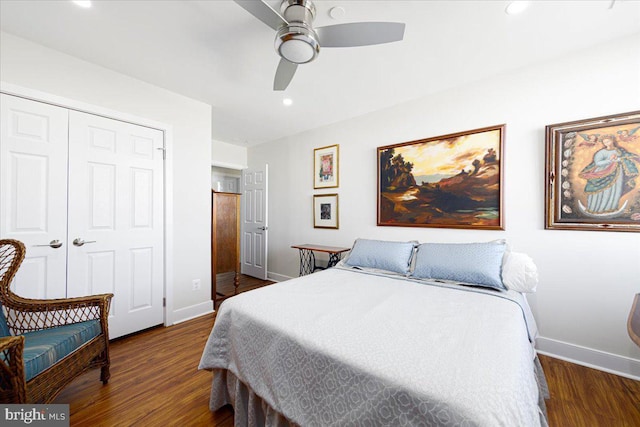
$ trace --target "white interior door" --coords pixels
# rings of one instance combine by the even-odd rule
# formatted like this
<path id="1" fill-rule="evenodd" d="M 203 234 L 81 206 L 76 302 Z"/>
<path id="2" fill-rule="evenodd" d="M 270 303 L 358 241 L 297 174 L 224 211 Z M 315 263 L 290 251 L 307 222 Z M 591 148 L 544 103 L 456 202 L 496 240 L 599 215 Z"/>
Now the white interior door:
<path id="1" fill-rule="evenodd" d="M 241 268 L 242 273 L 248 275 L 265 280 L 267 279 L 267 251 L 268 229 L 268 164 L 258 169 L 244 169 L 242 177 L 242 211 Z"/>
<path id="2" fill-rule="evenodd" d="M 161 131 L 71 110 L 69 132 L 69 201 L 68 296 L 77 296 L 109 292 L 114 294 L 110 315 L 110 337 L 113 338 L 163 323 L 163 297 L 164 293 L 163 272 L 163 135 Z"/>
<path id="3" fill-rule="evenodd" d="M 0 93 L 0 237 L 21 240 L 26 246 L 26 257 L 14 280 L 13 289 L 18 295 L 29 298 L 62 298 L 66 296 L 67 203 L 68 110 L 42 103 Z"/>

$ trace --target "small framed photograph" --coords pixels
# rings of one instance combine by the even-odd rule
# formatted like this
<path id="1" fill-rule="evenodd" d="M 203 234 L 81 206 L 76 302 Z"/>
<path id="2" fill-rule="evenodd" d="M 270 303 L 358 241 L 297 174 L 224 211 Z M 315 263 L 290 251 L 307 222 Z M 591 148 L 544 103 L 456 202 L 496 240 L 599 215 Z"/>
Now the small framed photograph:
<path id="1" fill-rule="evenodd" d="M 325 188 L 334 188 L 339 186 L 339 144 L 314 149 L 314 189 Z"/>
<path id="2" fill-rule="evenodd" d="M 320 228 L 339 229 L 338 200 L 338 194 L 325 194 L 321 195 L 313 195 L 314 223 L 314 228 Z"/>
<path id="3" fill-rule="evenodd" d="M 640 232 L 640 111 L 546 126 L 545 229 L 624 231 Z"/>

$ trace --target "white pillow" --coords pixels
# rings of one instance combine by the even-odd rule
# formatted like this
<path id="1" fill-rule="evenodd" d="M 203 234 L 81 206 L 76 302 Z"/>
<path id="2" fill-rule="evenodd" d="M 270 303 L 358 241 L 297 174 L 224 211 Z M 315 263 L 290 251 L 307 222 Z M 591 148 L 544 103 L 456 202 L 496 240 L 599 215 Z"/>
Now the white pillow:
<path id="1" fill-rule="evenodd" d="M 502 278 L 504 284 L 508 289 L 524 293 L 535 293 L 538 282 L 538 275 L 537 268 L 532 259 L 524 253 L 512 252 L 506 251 L 504 257 L 502 269 Z"/>

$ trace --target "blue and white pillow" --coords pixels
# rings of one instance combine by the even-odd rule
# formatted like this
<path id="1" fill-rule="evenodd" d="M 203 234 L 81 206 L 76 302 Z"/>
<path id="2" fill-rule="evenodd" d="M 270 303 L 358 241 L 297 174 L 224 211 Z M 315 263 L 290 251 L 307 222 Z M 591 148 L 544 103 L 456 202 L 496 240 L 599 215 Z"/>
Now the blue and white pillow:
<path id="1" fill-rule="evenodd" d="M 503 258 L 507 245 L 503 240 L 485 243 L 445 244 L 441 243 L 424 243 L 419 246 L 416 255 L 415 266 L 411 274 L 412 277 L 448 280 L 500 290 L 506 290 L 502 277 L 502 266 Z"/>
<path id="2" fill-rule="evenodd" d="M 344 262 L 345 265 L 364 268 L 372 268 L 390 271 L 406 275 L 409 271 L 412 256 L 416 243 L 412 242 L 398 242 L 374 240 L 362 239 L 357 239 L 348 257 Z"/>

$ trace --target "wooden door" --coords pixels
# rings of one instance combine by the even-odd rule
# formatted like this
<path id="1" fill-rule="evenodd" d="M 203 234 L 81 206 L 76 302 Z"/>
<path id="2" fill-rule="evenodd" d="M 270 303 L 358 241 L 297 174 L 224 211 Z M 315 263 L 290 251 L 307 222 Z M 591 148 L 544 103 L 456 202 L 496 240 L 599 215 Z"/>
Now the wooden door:
<path id="1" fill-rule="evenodd" d="M 233 278 L 234 287 L 236 291 L 239 283 L 240 265 L 240 195 L 233 193 L 224 193 L 212 192 L 212 298 L 215 302 L 225 296 L 230 296 L 218 293 L 217 285 L 219 275 L 229 273 Z"/>
<path id="2" fill-rule="evenodd" d="M 215 196 L 216 237 L 215 241 L 216 247 L 216 273 L 234 272 L 238 271 L 238 206 L 238 195 L 220 193 Z"/>

